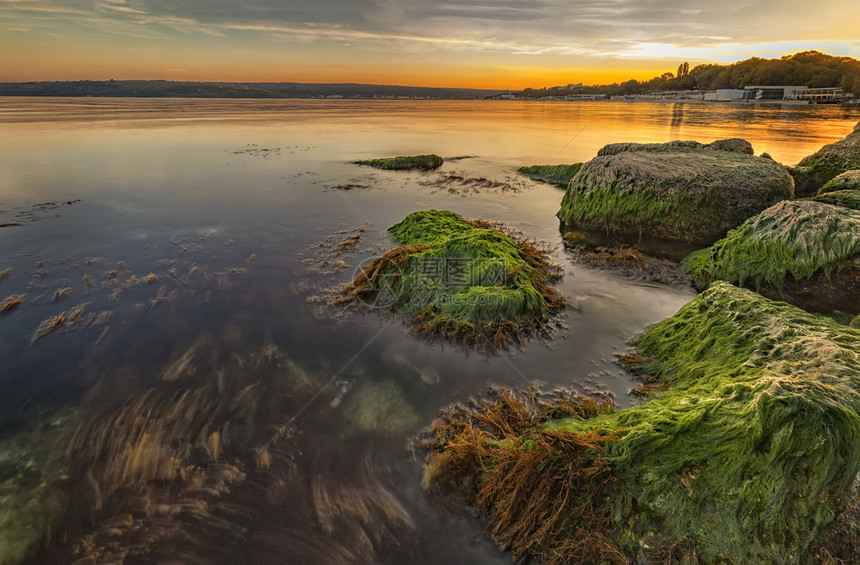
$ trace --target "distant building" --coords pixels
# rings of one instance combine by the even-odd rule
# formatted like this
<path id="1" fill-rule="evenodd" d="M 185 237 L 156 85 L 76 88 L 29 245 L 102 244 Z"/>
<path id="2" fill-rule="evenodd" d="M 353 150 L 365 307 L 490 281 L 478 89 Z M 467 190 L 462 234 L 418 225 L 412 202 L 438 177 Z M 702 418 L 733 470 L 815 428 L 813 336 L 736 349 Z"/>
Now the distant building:
<path id="1" fill-rule="evenodd" d="M 836 102 L 848 99 L 848 97 L 842 88 L 834 87 L 836 88 L 806 88 L 801 90 L 797 90 L 795 94 L 798 100 L 806 100 L 814 102 Z"/>
<path id="2" fill-rule="evenodd" d="M 564 100 L 569 101 L 583 101 L 606 100 L 606 94 L 572 94 L 564 96 Z"/>
<path id="3" fill-rule="evenodd" d="M 743 99 L 752 101 L 761 100 L 797 100 L 797 92 L 803 90 L 807 90 L 807 86 L 746 86 L 744 89 Z"/>

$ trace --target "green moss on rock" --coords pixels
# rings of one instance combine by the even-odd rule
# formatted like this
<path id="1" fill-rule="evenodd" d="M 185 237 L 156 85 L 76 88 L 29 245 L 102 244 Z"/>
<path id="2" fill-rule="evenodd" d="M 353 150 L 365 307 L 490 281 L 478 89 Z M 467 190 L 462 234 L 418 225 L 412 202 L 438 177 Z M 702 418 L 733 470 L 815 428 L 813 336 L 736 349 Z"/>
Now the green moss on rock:
<path id="1" fill-rule="evenodd" d="M 348 287 L 343 301 L 359 300 L 402 313 L 415 324 L 416 331 L 429 336 L 442 335 L 468 345 L 489 344 L 497 347 L 517 336 L 540 327 L 563 305 L 563 298 L 549 285 L 560 277 L 557 270 L 548 263 L 544 253 L 529 243 L 515 240 L 485 222 L 477 221 L 468 222 L 454 212 L 431 210 L 411 214 L 388 230 L 402 246 L 376 259 Z"/>
<path id="2" fill-rule="evenodd" d="M 537 550 L 552 563 L 576 563 L 567 557 L 578 540 L 589 539 L 604 545 L 598 561 L 625 563 L 632 559 L 668 562 L 686 555 L 702 563 L 810 563 L 818 534 L 834 517 L 838 504 L 860 472 L 860 331 L 720 281 L 635 342 L 637 355 L 628 356 L 627 365 L 649 381 L 669 385 L 642 405 L 621 412 L 577 413 L 543 423 L 541 432 L 526 429 L 518 438 L 492 439 L 518 429 L 522 410 L 482 406 L 474 419 L 436 422 L 428 472 L 435 481 L 471 492 L 496 533 L 499 520 L 505 520 L 502 532 L 516 536 L 503 541 Z M 534 520 L 547 506 L 555 518 L 572 515 L 575 519 L 547 533 L 546 520 Z M 616 558 L 605 544 L 608 535 L 629 558 Z M 592 472 L 596 481 L 583 486 L 570 481 Z M 611 479 L 599 474 L 602 462 L 611 465 Z M 573 489 L 568 506 L 557 504 L 567 496 L 566 488 Z M 494 473 L 501 463 L 506 473 Z"/>
<path id="3" fill-rule="evenodd" d="M 684 263 L 683 269 L 703 286 L 717 279 L 758 288 L 768 285 L 781 289 L 789 276 L 796 280 L 807 278 L 820 271 L 827 277 L 845 267 L 852 258 L 860 254 L 860 212 L 828 204 L 810 201 L 784 201 L 771 207 L 747 221 L 709 248 L 692 254 Z"/>
<path id="4" fill-rule="evenodd" d="M 829 192 L 823 192 L 811 199 L 818 202 L 825 203 L 852 209 L 853 210 L 860 210 L 860 189 L 855 189 L 851 190 L 840 190 Z"/>
<path id="5" fill-rule="evenodd" d="M 860 468 L 860 333 L 822 316 L 817 316 L 722 282 L 717 284 L 635 342 L 640 357 L 639 371 L 669 385 L 669 390 L 639 407 L 588 424 L 623 431 L 622 437 L 607 449 L 616 474 L 623 479 L 613 501 L 616 523 L 628 525 L 629 540 L 653 531 L 663 544 L 692 538 L 705 561 L 798 563 L 821 528 L 833 519 L 833 501 L 850 487 Z"/>
<path id="6" fill-rule="evenodd" d="M 825 193 L 847 190 L 860 190 L 860 170 L 851 170 L 840 174 L 830 180 L 819 190 L 818 195 L 820 196 Z"/>
<path id="7" fill-rule="evenodd" d="M 743 151 L 727 150 L 721 146 L 713 147 L 687 141 L 662 144 L 616 144 L 604 147 L 596 158 L 586 163 L 570 183 L 562 201 L 559 217 L 567 226 L 637 237 L 644 235 L 666 239 L 711 243 L 739 224 L 777 201 L 794 197 L 791 177 L 782 166 L 770 160 L 752 156 Z M 741 145 L 733 140 L 726 140 L 726 146 Z"/>
<path id="8" fill-rule="evenodd" d="M 518 171 L 532 179 L 559 185 L 567 186 L 572 178 L 582 168 L 582 163 L 576 163 L 572 164 L 523 166 Z"/>
<path id="9" fill-rule="evenodd" d="M 794 178 L 797 195 L 811 195 L 816 193 L 822 186 L 842 173 L 860 168 L 860 127 L 855 126 L 854 131 L 843 139 L 835 143 L 824 146 L 816 153 L 806 157 L 799 162 L 797 166 L 791 169 L 791 173 Z"/>
<path id="10" fill-rule="evenodd" d="M 410 170 L 414 169 L 425 170 L 429 170 L 437 168 L 443 164 L 443 159 L 437 155 L 431 154 L 426 155 L 412 156 L 399 156 L 391 158 L 385 158 L 357 161 L 356 164 L 363 165 L 386 170 Z"/>

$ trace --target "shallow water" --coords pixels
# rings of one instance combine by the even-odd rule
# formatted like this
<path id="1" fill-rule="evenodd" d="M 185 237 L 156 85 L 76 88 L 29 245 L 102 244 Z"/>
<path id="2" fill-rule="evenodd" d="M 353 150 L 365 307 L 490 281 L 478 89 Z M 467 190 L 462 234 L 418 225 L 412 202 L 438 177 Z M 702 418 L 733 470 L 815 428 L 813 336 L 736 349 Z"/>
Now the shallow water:
<path id="1" fill-rule="evenodd" d="M 21 294 L 22 306 L 0 316 L 0 485 L 0 541 L 11 545 L 3 517 L 14 514 L 8 492 L 18 492 L 17 504 L 62 491 L 66 507 L 83 507 L 96 496 L 87 483 L 111 457 L 63 451 L 70 430 L 101 425 L 128 406 L 150 406 L 143 418 L 164 419 L 181 391 L 200 391 L 199 407 L 221 414 L 200 428 L 203 439 L 171 437 L 172 445 L 208 446 L 216 429 L 225 445 L 187 459 L 210 471 L 234 467 L 247 475 L 216 496 L 147 490 L 149 506 L 141 510 L 142 492 L 125 483 L 95 511 L 70 514 L 39 559 L 58 562 L 99 553 L 94 548 L 129 546 L 126 563 L 156 562 L 165 558 L 204 563 L 505 563 L 511 560 L 485 537 L 467 512 L 421 493 L 421 457 L 412 439 L 444 405 L 482 393 L 488 385 L 564 387 L 613 393 L 621 408 L 635 401 L 626 392 L 635 383 L 612 361 L 636 332 L 671 315 L 694 295 L 691 289 L 637 283 L 571 263 L 555 215 L 563 191 L 516 175 L 519 165 L 585 161 L 606 143 L 742 137 L 787 165 L 846 135 L 860 118 L 860 109 L 667 104 L 396 101 L 246 101 L 242 100 L 4 99 L 0 101 L 0 221 L 0 277 L 0 299 Z M 324 306 L 323 290 L 350 279 L 360 263 L 392 245 L 384 230 L 414 210 L 447 208 L 465 216 L 497 220 L 553 247 L 552 258 L 565 268 L 559 288 L 571 304 L 562 316 L 565 327 L 510 353 L 490 357 L 414 338 L 399 322 L 373 312 L 350 314 Z M 386 172 L 352 165 L 357 159 L 433 152 L 450 159 L 435 172 Z M 171 531 L 150 504 L 160 497 L 174 505 L 191 498 L 210 501 L 207 512 L 178 511 L 169 518 L 194 533 Z M 254 471 L 254 447 L 271 446 L 271 468 Z M 354 233 L 362 234 L 356 248 L 335 254 L 328 248 Z M 97 470 L 74 474 L 77 463 Z M 60 322 L 38 327 L 64 311 Z"/>

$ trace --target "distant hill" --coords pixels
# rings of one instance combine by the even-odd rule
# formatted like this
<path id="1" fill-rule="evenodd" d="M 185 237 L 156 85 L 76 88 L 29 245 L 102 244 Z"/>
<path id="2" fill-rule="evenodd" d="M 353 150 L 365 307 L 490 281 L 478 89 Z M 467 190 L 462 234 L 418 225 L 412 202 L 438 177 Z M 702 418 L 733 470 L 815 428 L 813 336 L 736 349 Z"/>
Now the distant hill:
<path id="1" fill-rule="evenodd" d="M 644 94 L 670 90 L 689 90 L 740 89 L 746 86 L 803 85 L 813 88 L 830 87 L 839 87 L 860 97 L 860 61 L 850 57 L 835 57 L 816 51 L 806 51 L 774 59 L 767 59 L 755 57 L 729 65 L 712 64 L 700 65 L 690 69 L 687 63 L 681 64 L 676 72 L 667 72 L 648 81 L 631 80 L 616 84 L 572 88 L 562 87 L 535 89 L 526 89 L 517 95 L 528 97 L 562 96 L 569 94 L 591 94 L 622 95 Z"/>
<path id="2" fill-rule="evenodd" d="M 191 82 L 156 80 L 121 80 L 99 81 L 82 80 L 76 81 L 16 82 L 0 83 L 0 96 L 131 97 L 182 97 L 205 98 L 321 98 L 330 97 L 359 98 L 392 97 L 447 99 L 463 99 L 482 98 L 503 92 L 498 90 L 461 89 L 358 84 L 259 83 L 205 82 Z"/>

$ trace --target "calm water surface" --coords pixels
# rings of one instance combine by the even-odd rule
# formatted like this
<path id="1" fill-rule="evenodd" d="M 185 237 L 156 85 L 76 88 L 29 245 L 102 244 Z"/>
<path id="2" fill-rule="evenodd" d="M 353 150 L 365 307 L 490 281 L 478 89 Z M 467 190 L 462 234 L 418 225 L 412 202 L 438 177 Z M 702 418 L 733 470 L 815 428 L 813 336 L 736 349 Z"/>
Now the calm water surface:
<path id="1" fill-rule="evenodd" d="M 742 137 L 787 165 L 848 134 L 860 117 L 860 109 L 667 104 L 396 101 L 299 101 L 65 99 L 0 99 L 0 288 L 0 299 L 20 294 L 23 303 L 0 319 L 0 563 L 16 563 L 35 546 L 47 548 L 29 562 L 66 562 L 92 555 L 97 561 L 231 563 L 507 563 L 511 559 L 486 538 L 468 512 L 421 492 L 422 454 L 412 439 L 445 405 L 482 393 L 489 385 L 562 387 L 613 393 L 620 406 L 630 406 L 632 381 L 612 361 L 634 334 L 673 313 L 693 296 L 692 290 L 634 282 L 572 264 L 564 249 L 555 216 L 563 191 L 516 176 L 519 165 L 587 161 L 606 143 Z M 552 256 L 566 271 L 560 287 L 572 306 L 563 314 L 564 328 L 508 354 L 488 356 L 414 338 L 399 322 L 373 312 L 352 314 L 325 306 L 324 290 L 350 279 L 360 262 L 392 246 L 385 229 L 413 211 L 433 208 L 502 222 L 552 247 Z M 435 172 L 385 172 L 354 166 L 355 159 L 434 152 L 450 160 Z M 355 248 L 337 249 L 352 234 L 361 234 Z M 165 486 L 179 475 L 182 488 Z M 31 534 L 51 530 L 49 539 Z"/>

